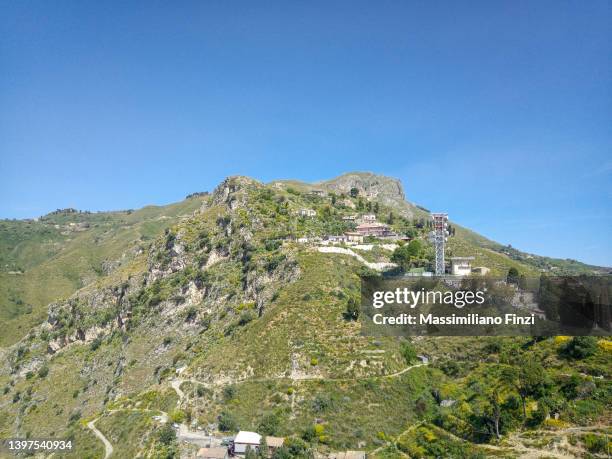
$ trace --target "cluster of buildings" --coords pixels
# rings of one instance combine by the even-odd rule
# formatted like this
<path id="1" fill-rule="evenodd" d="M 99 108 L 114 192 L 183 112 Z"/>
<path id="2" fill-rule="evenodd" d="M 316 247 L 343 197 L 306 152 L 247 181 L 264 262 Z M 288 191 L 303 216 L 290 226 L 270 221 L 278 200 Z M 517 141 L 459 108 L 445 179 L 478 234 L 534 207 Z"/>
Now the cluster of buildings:
<path id="1" fill-rule="evenodd" d="M 401 239 L 407 239 L 400 236 L 396 233 L 392 231 L 388 224 L 378 222 L 375 214 L 366 214 L 360 215 L 355 214 L 342 217 L 343 221 L 352 222 L 356 224 L 354 231 L 348 231 L 339 235 L 329 235 L 325 237 L 325 240 L 331 243 L 363 243 L 365 237 L 371 236 L 379 238 L 396 240 Z M 313 209 L 303 208 L 298 211 L 299 216 L 307 218 L 314 218 L 317 212 Z M 301 237 L 296 240 L 300 243 L 317 242 L 321 240 L 317 238 Z"/>
<path id="2" fill-rule="evenodd" d="M 409 240 L 409 238 L 400 236 L 391 229 L 389 225 L 377 221 L 376 215 L 372 213 L 359 215 L 355 214 L 343 216 L 341 220 L 357 224 L 355 229 L 339 235 L 329 235 L 324 238 L 325 243 L 354 243 L 358 244 L 363 243 L 365 237 L 375 237 L 380 239 L 401 240 Z M 483 266 L 477 267 L 472 267 L 472 261 L 476 258 L 472 257 L 450 257 L 450 275 L 458 277 L 466 276 L 475 274 L 482 275 L 486 275 L 490 272 L 489 268 Z M 415 268 L 406 273 L 409 276 L 432 276 L 434 273 L 426 271 L 422 268 Z M 297 213 L 301 216 L 312 218 L 316 216 L 316 210 L 304 208 Z M 444 243 L 436 253 L 436 259 L 441 258 L 440 266 L 444 265 Z M 301 243 L 316 242 L 320 242 L 321 238 L 315 238 L 301 237 L 296 240 Z M 444 227 L 440 229 L 443 233 L 443 239 L 446 240 L 447 233 L 446 228 L 446 214 L 435 214 L 444 216 Z M 438 275 L 444 275 L 445 269 L 440 268 Z"/>
<path id="3" fill-rule="evenodd" d="M 365 237 L 369 236 L 386 239 L 394 239 L 392 240 L 403 239 L 398 234 L 392 231 L 389 225 L 377 221 L 375 214 L 364 214 L 360 216 L 356 215 L 343 216 L 343 220 L 358 223 L 354 231 L 348 231 L 341 235 L 331 235 L 327 237 L 327 240 L 331 242 L 344 243 L 349 242 L 362 243 Z"/>

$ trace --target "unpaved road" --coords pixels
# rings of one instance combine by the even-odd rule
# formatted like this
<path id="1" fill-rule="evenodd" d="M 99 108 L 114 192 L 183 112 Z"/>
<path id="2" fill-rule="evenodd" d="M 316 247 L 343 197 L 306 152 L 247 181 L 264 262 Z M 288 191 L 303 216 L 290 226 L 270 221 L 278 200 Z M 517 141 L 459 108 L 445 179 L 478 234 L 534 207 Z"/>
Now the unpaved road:
<path id="1" fill-rule="evenodd" d="M 105 454 L 104 459 L 108 459 L 112 455 L 113 451 L 113 446 L 103 434 L 95 427 L 95 422 L 99 419 L 97 418 L 87 423 L 87 427 L 102 441 L 105 447 Z"/>

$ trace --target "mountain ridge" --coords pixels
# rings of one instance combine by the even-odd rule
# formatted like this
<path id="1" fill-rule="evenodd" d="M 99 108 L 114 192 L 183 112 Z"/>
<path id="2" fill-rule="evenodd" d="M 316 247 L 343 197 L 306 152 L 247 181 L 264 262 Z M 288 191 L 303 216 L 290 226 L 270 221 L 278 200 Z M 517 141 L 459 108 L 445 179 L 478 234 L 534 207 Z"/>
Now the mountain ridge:
<path id="1" fill-rule="evenodd" d="M 216 431 L 256 430 L 286 437 L 302 448 L 323 451 L 362 448 L 372 451 L 389 444 L 388 438 L 399 438 L 407 427 L 433 421 L 443 398 L 462 399 L 451 414 L 469 423 L 468 412 L 481 409 L 470 397 L 479 397 L 469 379 L 483 371 L 483 381 L 495 374 L 495 366 L 535 345 L 537 352 L 550 354 L 556 345 L 553 339 L 531 344 L 525 339 L 424 339 L 412 341 L 361 336 L 359 322 L 347 315 L 347 309 L 360 295 L 359 275 L 369 272 L 359 258 L 343 253 L 322 253 L 315 243 L 297 241 L 345 232 L 352 225 L 342 218 L 368 209 L 398 231 L 407 231 L 426 242 L 426 227 L 420 227 L 422 217 L 408 218 L 397 208 L 378 200 L 379 194 L 398 190 L 369 186 L 382 179 L 369 178 L 360 186 L 371 191 L 369 199 L 360 196 L 322 195 L 287 184 L 264 184 L 248 177 L 232 176 L 222 181 L 210 195 L 199 196 L 170 209 L 148 209 L 143 213 L 92 216 L 87 229 L 76 230 L 77 214 L 57 215 L 38 230 L 79 254 L 89 243 L 117 253 L 119 259 L 66 297 L 51 302 L 44 324 L 30 326 L 27 333 L 2 350 L 0 369 L 0 436 L 63 436 L 78 439 L 78 449 L 62 457 L 102 457 L 100 441 L 86 425 L 96 420 L 96 427 L 111 443 L 117 457 L 168 456 L 180 446 L 161 441 L 162 419 L 170 419 L 188 429 L 190 421 Z M 459 227 L 448 248 L 455 254 L 470 253 L 500 276 L 513 266 L 523 273 L 537 273 L 536 268 L 473 242 L 473 237 Z M 457 431 L 450 419 L 439 418 L 440 425 L 465 439 L 455 446 L 465 452 L 480 449 L 473 434 Z M 583 370 L 598 375 L 608 374 L 606 355 L 599 352 Z M 362 259 L 389 260 L 393 250 L 382 246 L 371 251 L 357 249 Z M 599 419 L 605 419 L 604 405 L 591 397 L 587 408 Z M 462 360 L 466 379 L 455 382 L 451 360 Z M 417 352 L 441 363 L 419 366 L 414 360 Z M 561 361 L 555 360 L 561 382 L 569 368 Z M 495 340 L 505 350 L 489 351 Z M 304 207 L 315 212 L 309 216 L 299 215 Z M 566 410 L 564 416 L 587 420 Z"/>

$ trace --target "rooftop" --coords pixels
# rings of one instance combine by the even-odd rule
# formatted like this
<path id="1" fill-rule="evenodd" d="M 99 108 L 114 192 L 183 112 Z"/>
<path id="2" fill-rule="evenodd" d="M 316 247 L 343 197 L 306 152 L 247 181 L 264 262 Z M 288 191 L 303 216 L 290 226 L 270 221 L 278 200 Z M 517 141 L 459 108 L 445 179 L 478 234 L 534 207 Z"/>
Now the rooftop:
<path id="1" fill-rule="evenodd" d="M 269 447 L 272 447 L 277 448 L 282 447 L 282 446 L 284 442 L 284 438 L 280 437 L 266 436 L 266 442 Z"/>
<path id="2" fill-rule="evenodd" d="M 255 432 L 245 431 L 239 431 L 234 440 L 234 443 L 250 444 L 259 445 L 261 440 L 261 435 Z"/>

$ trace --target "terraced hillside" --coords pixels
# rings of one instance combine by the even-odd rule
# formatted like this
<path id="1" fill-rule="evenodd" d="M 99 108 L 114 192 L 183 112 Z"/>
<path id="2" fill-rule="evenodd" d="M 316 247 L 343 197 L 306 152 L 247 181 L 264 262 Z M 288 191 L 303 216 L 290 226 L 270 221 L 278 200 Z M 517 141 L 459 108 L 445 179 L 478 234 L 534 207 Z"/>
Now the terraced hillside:
<path id="1" fill-rule="evenodd" d="M 350 311 L 359 294 L 359 274 L 370 272 L 362 260 L 366 256 L 389 261 L 393 250 L 375 242 L 375 250 L 362 249 L 362 256 L 321 252 L 315 238 L 352 229 L 342 217 L 368 210 L 397 230 L 423 240 L 425 260 L 431 254 L 426 244 L 426 211 L 406 202 L 396 182 L 369 173 L 308 186 L 297 182 L 275 182 L 268 185 L 243 177 L 226 178 L 210 196 L 196 197 L 170 207 L 104 215 L 59 214 L 32 223 L 38 242 L 27 238 L 2 243 L 13 248 L 3 256 L 12 269 L 26 274 L 2 274 L 11 277 L 13 299 L 21 291 L 36 295 L 35 270 L 61 273 L 45 322 L 6 339 L 0 364 L 0 436 L 74 438 L 76 450 L 53 457 L 104 457 L 110 451 L 102 436 L 112 447 L 112 457 L 172 457 L 191 448 L 179 440 L 198 436 L 197 426 L 211 430 L 218 437 L 240 429 L 287 437 L 286 458 L 355 448 L 370 451 L 374 457 L 440 456 L 440 451 L 452 451 L 452 457 L 518 456 L 545 450 L 558 437 L 558 454 L 604 454 L 609 430 L 611 341 L 529 338 L 374 339 L 360 335 L 359 319 Z M 458 227 L 450 249 L 457 254 L 475 254 L 496 275 L 515 267 L 521 274 L 540 273 L 536 265 L 503 252 L 504 247 Z M 26 265 L 28 247 L 45 242 L 66 244 Z M 18 321 L 24 328 L 37 323 L 15 309 L 9 321 Z M 87 223 L 82 232 L 66 230 L 66 223 Z M 43 237 L 34 223 L 53 227 L 55 231 Z M 180 425 L 178 440 L 167 430 L 171 421 Z M 299 215 L 301 208 L 316 211 L 314 218 Z M 598 270 L 581 264 L 579 270 Z"/>

